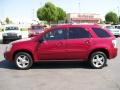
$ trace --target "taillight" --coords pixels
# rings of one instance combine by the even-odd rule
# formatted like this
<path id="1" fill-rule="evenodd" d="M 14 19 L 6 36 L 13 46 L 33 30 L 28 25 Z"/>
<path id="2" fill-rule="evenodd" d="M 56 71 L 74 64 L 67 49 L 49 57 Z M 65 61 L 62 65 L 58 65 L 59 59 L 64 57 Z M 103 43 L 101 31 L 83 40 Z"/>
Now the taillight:
<path id="1" fill-rule="evenodd" d="M 117 46 L 117 41 L 116 40 L 112 40 L 112 43 L 115 49 Z"/>

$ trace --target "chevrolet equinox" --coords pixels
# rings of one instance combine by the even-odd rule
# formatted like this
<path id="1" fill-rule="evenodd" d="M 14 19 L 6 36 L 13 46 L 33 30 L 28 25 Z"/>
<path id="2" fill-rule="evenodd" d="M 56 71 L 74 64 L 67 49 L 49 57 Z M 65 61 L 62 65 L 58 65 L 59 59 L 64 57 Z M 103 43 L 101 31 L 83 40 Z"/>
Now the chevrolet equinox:
<path id="1" fill-rule="evenodd" d="M 46 30 L 38 35 L 38 36 L 26 39 L 19 40 L 11 42 L 7 47 L 5 52 L 4 55 L 5 59 L 10 61 L 14 61 L 16 65 L 19 69 L 28 69 L 32 66 L 34 62 L 41 61 L 84 61 L 88 61 L 92 68 L 99 69 L 105 66 L 107 62 L 108 59 L 111 59 L 117 56 L 117 50 L 118 50 L 116 46 L 116 40 L 114 36 L 110 31 L 105 28 L 103 28 L 100 26 L 96 24 L 91 25 L 87 24 L 73 25 L 75 24 L 67 24 L 65 25 L 59 25 Z"/>

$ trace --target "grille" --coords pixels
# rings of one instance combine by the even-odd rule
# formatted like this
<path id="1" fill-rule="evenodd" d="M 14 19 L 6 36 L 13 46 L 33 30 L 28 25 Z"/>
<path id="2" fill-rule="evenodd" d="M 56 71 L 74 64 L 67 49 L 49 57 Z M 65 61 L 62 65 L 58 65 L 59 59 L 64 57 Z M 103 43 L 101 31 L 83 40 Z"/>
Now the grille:
<path id="1" fill-rule="evenodd" d="M 7 33 L 8 36 L 17 36 L 17 34 L 15 33 Z"/>

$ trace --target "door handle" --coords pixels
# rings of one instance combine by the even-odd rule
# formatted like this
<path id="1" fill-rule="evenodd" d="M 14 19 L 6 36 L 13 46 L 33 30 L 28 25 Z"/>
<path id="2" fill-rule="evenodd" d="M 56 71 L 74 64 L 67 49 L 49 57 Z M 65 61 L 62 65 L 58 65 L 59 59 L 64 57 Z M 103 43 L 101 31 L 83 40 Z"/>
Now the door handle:
<path id="1" fill-rule="evenodd" d="M 57 44 L 58 48 L 59 47 L 63 45 L 63 44 L 64 43 L 60 42 L 58 43 Z"/>
<path id="2" fill-rule="evenodd" d="M 86 39 L 85 44 L 89 44 L 90 43 L 88 39 L 87 41 Z"/>

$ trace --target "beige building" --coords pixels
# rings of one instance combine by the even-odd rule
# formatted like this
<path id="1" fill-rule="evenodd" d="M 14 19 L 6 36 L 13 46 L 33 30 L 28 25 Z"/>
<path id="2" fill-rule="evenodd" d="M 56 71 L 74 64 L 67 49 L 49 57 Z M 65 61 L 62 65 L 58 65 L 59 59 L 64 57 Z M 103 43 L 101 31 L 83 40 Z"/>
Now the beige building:
<path id="1" fill-rule="evenodd" d="M 100 21 L 101 19 L 99 14 L 91 13 L 68 13 L 67 16 L 67 21 L 70 23 L 100 23 Z"/>

